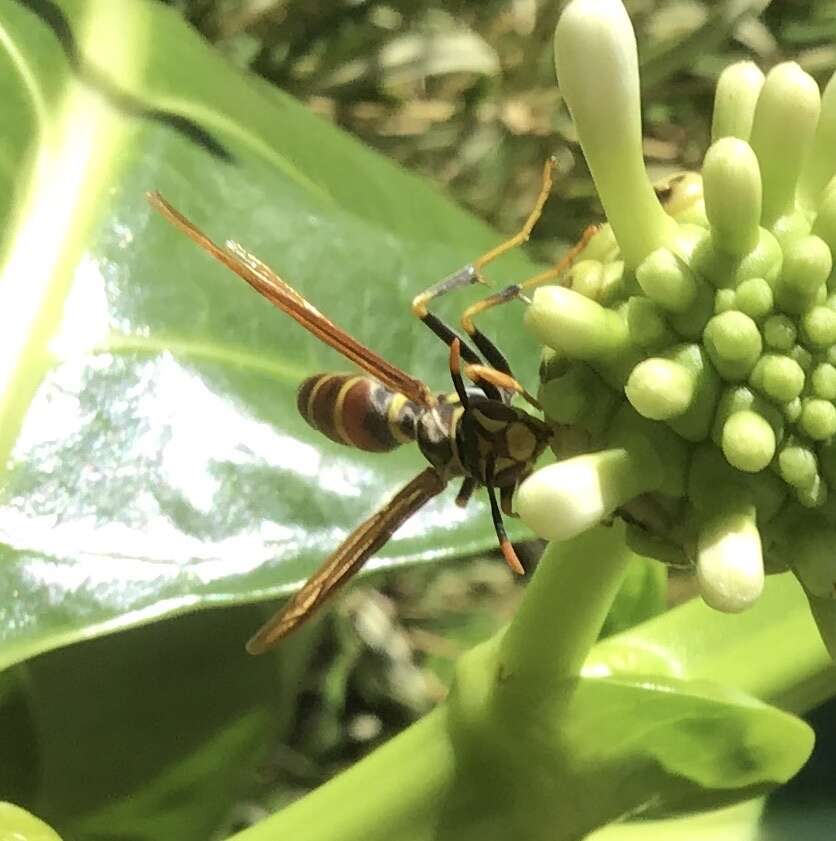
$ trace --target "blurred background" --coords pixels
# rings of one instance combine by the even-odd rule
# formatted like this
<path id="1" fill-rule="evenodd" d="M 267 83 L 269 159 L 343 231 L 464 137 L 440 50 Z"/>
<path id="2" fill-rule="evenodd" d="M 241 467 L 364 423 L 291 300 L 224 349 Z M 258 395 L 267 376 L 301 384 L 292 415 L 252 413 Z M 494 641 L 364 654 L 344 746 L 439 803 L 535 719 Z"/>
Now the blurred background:
<path id="1" fill-rule="evenodd" d="M 558 154 L 560 173 L 554 200 L 534 236 L 539 247 L 573 238 L 583 224 L 599 215 L 571 126 L 555 85 L 551 41 L 562 3 L 544 0 L 465 1 L 416 0 L 319 2 L 308 0 L 169 0 L 202 34 L 240 67 L 245 67 L 305 102 L 308 106 L 408 168 L 425 174 L 462 204 L 503 232 L 511 231 L 527 213 L 538 186 L 542 163 L 549 154 Z M 645 157 L 653 177 L 697 166 L 707 146 L 714 83 L 722 68 L 736 59 L 753 58 L 763 69 L 791 57 L 821 82 L 829 77 L 836 63 L 836 3 L 829 0 L 726 0 L 722 2 L 625 0 L 638 36 L 643 84 Z"/>

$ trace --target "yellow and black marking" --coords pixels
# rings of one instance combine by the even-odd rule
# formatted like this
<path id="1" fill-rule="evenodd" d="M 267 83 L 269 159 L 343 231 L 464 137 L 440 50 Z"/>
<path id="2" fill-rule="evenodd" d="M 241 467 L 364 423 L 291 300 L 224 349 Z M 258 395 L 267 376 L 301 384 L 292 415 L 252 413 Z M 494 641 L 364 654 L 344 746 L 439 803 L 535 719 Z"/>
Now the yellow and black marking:
<path id="1" fill-rule="evenodd" d="M 469 474 L 478 476 L 481 483 L 493 485 L 498 488 L 513 487 L 532 470 L 537 460 L 549 443 L 552 433 L 551 427 L 520 409 L 483 398 L 471 397 L 468 410 L 462 416 L 459 432 L 461 459 Z"/>
<path id="2" fill-rule="evenodd" d="M 403 395 L 392 391 L 377 381 L 361 375 L 323 373 L 312 376 L 300 385 L 297 396 L 297 407 L 302 417 L 315 429 L 335 442 L 369 452 L 387 452 L 415 439 L 416 420 L 420 411 L 418 406 Z"/>

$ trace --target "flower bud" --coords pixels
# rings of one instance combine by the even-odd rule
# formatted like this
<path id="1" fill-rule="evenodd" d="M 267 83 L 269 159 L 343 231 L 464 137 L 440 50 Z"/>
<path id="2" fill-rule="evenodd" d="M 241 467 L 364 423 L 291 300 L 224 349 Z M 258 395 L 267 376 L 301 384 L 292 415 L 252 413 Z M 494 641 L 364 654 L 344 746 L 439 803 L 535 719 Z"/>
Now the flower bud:
<path id="1" fill-rule="evenodd" d="M 737 256 L 742 256 L 754 248 L 758 241 L 762 204 L 761 176 L 757 158 L 751 147 L 743 140 L 727 136 L 713 144 L 706 154 L 703 167 L 703 177 L 706 211 L 711 227 L 713 243 L 722 251 Z"/>
<path id="2" fill-rule="evenodd" d="M 537 470 L 520 485 L 515 500 L 515 508 L 520 517 L 535 534 L 547 540 L 568 540 L 598 523 L 631 498 L 654 488 L 660 473 L 660 465 L 649 465 L 642 459 L 625 449 L 614 449 L 568 459 Z"/>
<path id="3" fill-rule="evenodd" d="M 760 537 L 755 520 L 754 508 L 750 506 L 742 511 L 724 512 L 711 519 L 700 528 L 697 549 L 697 579 L 702 597 L 711 607 L 729 613 L 742 611 L 751 606 L 762 593 L 764 582 L 764 572 Z"/>
<path id="4" fill-rule="evenodd" d="M 660 358 L 650 358 L 640 363 L 632 371 L 625 387 L 626 396 L 637 411 L 644 417 L 654 420 L 667 420 L 683 414 L 690 406 L 695 394 L 695 378 L 692 372 L 682 365 L 674 361 Z"/>
<path id="5" fill-rule="evenodd" d="M 795 193 L 801 166 L 812 141 L 820 109 L 820 94 L 816 81 L 793 62 L 786 62 L 773 67 L 767 76 L 757 103 L 750 141 L 759 161 L 763 184 L 763 224 L 770 229 L 779 218 L 795 210 Z"/>
<path id="6" fill-rule="evenodd" d="M 752 61 L 743 61 L 729 66 L 721 73 L 716 87 L 713 114 L 711 138 L 713 142 L 725 137 L 734 137 L 748 141 L 750 137 L 757 101 L 764 83 L 764 74 Z"/>
<path id="7" fill-rule="evenodd" d="M 634 269 L 650 252 L 671 242 L 676 232 L 676 224 L 664 211 L 647 176 L 643 160 L 637 48 L 631 23 L 620 0 L 572 0 L 562 13 L 555 32 L 555 61 L 559 86 L 571 113 L 585 157 L 606 213 L 627 265 Z"/>
<path id="8" fill-rule="evenodd" d="M 745 410 L 732 414 L 724 425 L 722 435 L 722 450 L 729 463 L 741 471 L 754 473 L 764 469 L 771 461 L 775 451 L 776 444 L 775 435 L 771 426 L 762 416 L 751 411 Z"/>

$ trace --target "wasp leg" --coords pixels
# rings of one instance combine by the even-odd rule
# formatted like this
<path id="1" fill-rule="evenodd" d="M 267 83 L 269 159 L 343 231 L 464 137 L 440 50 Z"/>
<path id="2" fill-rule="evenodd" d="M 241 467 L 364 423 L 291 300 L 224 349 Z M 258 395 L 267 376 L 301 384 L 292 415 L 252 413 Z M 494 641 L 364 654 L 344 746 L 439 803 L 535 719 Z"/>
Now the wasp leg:
<path id="1" fill-rule="evenodd" d="M 455 390 L 464 409 L 468 409 L 469 400 L 462 376 L 461 369 L 461 340 L 456 336 L 450 344 L 449 359 L 449 366 L 451 378 L 453 382 Z"/>
<path id="2" fill-rule="evenodd" d="M 501 512 L 497 501 L 495 489 L 492 483 L 493 461 L 491 460 L 488 465 L 486 487 L 490 502 L 493 522 L 499 545 L 506 562 L 511 570 L 520 575 L 525 575 L 525 570 L 506 534 Z"/>
<path id="3" fill-rule="evenodd" d="M 544 165 L 540 190 L 534 205 L 523 225 L 517 233 L 473 261 L 473 266 L 478 275 L 479 270 L 494 260 L 511 250 L 527 242 L 534 227 L 542 214 L 543 209 L 552 188 L 552 173 L 556 164 L 556 158 L 551 155 Z"/>
<path id="4" fill-rule="evenodd" d="M 475 317 L 488 310 L 518 298 L 525 300 L 524 290 L 531 289 L 557 278 L 569 268 L 588 243 L 597 230 L 597 226 L 588 226 L 580 239 L 554 267 L 537 274 L 518 284 L 512 284 L 472 305 L 464 311 L 461 321 L 462 327 L 490 364 L 498 370 L 512 376 L 511 370 L 504 356 L 489 338 L 480 331 L 474 321 Z"/>
<path id="5" fill-rule="evenodd" d="M 412 312 L 418 318 L 439 338 L 449 347 L 456 338 L 461 342 L 461 354 L 467 363 L 478 363 L 482 361 L 476 352 L 448 325 L 433 313 L 428 310 L 428 305 L 430 301 L 454 289 L 476 282 L 477 274 L 473 266 L 469 265 L 444 279 L 418 295 L 412 300 Z"/>
<path id="6" fill-rule="evenodd" d="M 483 382 L 489 382 L 502 391 L 517 393 L 538 411 L 542 411 L 542 407 L 538 400 L 529 392 L 511 375 L 485 365 L 465 365 L 464 374 L 473 382 L 479 384 Z"/>
<path id="7" fill-rule="evenodd" d="M 518 482 L 515 485 L 502 487 L 500 490 L 500 503 L 502 511 L 507 516 L 515 518 L 519 515 L 513 510 L 513 498 L 518 486 Z"/>
<path id="8" fill-rule="evenodd" d="M 466 507 L 476 488 L 476 481 L 468 477 L 464 479 L 455 499 L 455 504 L 460 507 Z"/>
<path id="9" fill-rule="evenodd" d="M 481 274 L 481 269 L 502 255 L 526 242 L 539 218 L 552 187 L 552 173 L 556 161 L 552 156 L 544 165 L 541 188 L 534 206 L 520 230 L 514 235 L 480 256 L 470 263 L 432 286 L 415 297 L 412 302 L 412 313 L 426 324 L 432 332 L 448 345 L 458 336 L 456 332 L 428 309 L 429 302 L 455 289 L 479 282 L 485 282 Z M 508 363 L 492 342 L 485 339 L 478 332 L 473 337 L 476 344 L 491 365 L 504 373 L 511 374 Z M 462 341 L 461 354 L 466 363 L 477 364 L 481 362 L 477 354 L 466 342 Z M 496 393 L 489 384 L 485 394 L 498 399 L 503 395 Z"/>

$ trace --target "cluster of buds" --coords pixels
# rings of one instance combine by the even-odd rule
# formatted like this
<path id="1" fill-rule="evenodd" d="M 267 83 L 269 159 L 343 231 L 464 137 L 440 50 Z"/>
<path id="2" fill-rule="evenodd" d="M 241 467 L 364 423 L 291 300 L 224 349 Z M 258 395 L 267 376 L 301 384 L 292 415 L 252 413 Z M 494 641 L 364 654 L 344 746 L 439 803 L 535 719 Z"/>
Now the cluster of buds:
<path id="1" fill-rule="evenodd" d="M 524 323 L 544 345 L 540 397 L 547 418 L 554 424 L 557 462 L 534 473 L 519 490 L 516 506 L 525 523 L 546 539 L 565 540 L 616 514 L 624 517 L 632 547 L 668 563 L 695 565 L 703 599 L 722 611 L 744 610 L 761 594 L 765 573 L 793 570 L 813 601 L 836 599 L 836 277 L 832 274 L 836 234 L 836 80 L 821 94 L 815 81 L 793 62 L 776 66 L 766 76 L 749 61 L 728 67 L 717 86 L 710 146 L 700 175 L 686 174 L 665 185 L 663 201 L 650 183 L 642 159 L 638 64 L 633 30 L 620 0 L 574 0 L 562 14 L 555 41 L 558 78 L 609 222 L 589 242 L 563 285 L 537 289 Z"/>

